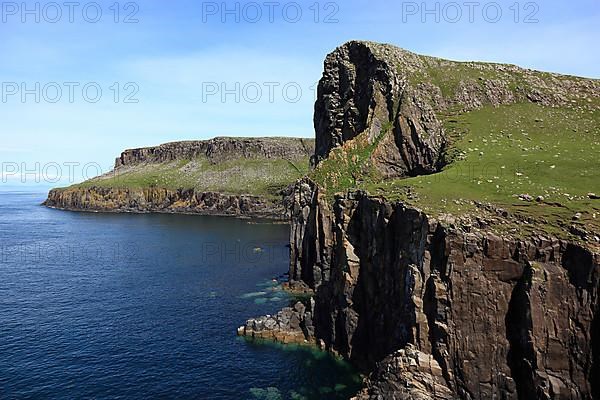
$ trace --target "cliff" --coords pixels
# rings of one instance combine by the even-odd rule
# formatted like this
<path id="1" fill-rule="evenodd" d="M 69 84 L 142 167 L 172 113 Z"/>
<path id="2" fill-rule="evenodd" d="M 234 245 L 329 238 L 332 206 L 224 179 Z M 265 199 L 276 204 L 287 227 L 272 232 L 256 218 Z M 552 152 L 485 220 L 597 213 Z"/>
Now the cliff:
<path id="1" fill-rule="evenodd" d="M 159 146 L 126 150 L 115 160 L 115 169 L 147 163 L 162 163 L 179 160 L 191 160 L 200 157 L 204 157 L 214 164 L 223 162 L 227 160 L 245 159 L 264 160 L 282 159 L 287 160 L 302 160 L 313 152 L 314 141 L 310 139 L 281 138 L 246 138 L 218 137 L 210 140 L 200 141 L 187 141 L 168 143 Z"/>
<path id="2" fill-rule="evenodd" d="M 248 336 L 313 343 L 349 359 L 369 376 L 358 399 L 585 399 L 600 398 L 600 300 L 600 207 L 597 194 L 600 177 L 600 82 L 593 80 L 532 71 L 509 65 L 455 62 L 422 56 L 389 46 L 366 42 L 349 42 L 328 55 L 315 109 L 316 148 L 311 175 L 296 184 L 288 200 L 291 217 L 290 250 L 290 287 L 312 294 L 311 299 L 272 316 L 249 320 L 237 333 Z"/>
<path id="3" fill-rule="evenodd" d="M 386 150 L 376 164 L 387 176 L 412 175 L 435 172 L 440 162 L 441 153 L 445 144 L 444 132 L 440 123 L 436 118 L 432 107 L 426 102 L 421 93 L 408 85 L 406 73 L 398 69 L 395 60 L 408 60 L 414 69 L 422 69 L 417 56 L 399 49 L 360 42 L 351 42 L 326 57 L 324 75 L 319 83 L 314 118 L 316 137 L 315 159 L 317 163 L 328 156 L 332 149 L 362 134 L 372 143 L 381 135 L 385 135 L 379 148 Z"/>
<path id="4" fill-rule="evenodd" d="M 290 279 L 304 283 L 316 292 L 312 320 L 315 338 L 324 341 L 326 348 L 335 350 L 367 371 L 374 371 L 364 396 L 400 394 L 405 388 L 397 373 L 389 373 L 389 368 L 397 362 L 395 352 L 412 347 L 430 362 L 440 374 L 427 373 L 430 391 L 436 383 L 445 387 L 445 398 L 591 398 L 598 390 L 594 378 L 600 372 L 599 355 L 600 337 L 599 322 L 600 257 L 582 246 L 542 235 L 526 239 L 498 236 L 489 229 L 463 221 L 438 221 L 413 208 L 360 193 L 340 198 L 332 205 L 315 188 L 304 182 L 296 188 L 293 219 Z"/>
<path id="5" fill-rule="evenodd" d="M 286 214 L 283 199 L 288 185 L 306 173 L 308 169 L 309 158 L 314 149 L 314 141 L 309 139 L 279 138 L 217 138 L 206 141 L 191 141 L 170 143 L 154 147 L 126 150 L 116 159 L 114 171 L 72 187 L 52 190 L 44 204 L 49 207 L 79 211 L 189 213 L 211 215 L 284 219 Z"/>

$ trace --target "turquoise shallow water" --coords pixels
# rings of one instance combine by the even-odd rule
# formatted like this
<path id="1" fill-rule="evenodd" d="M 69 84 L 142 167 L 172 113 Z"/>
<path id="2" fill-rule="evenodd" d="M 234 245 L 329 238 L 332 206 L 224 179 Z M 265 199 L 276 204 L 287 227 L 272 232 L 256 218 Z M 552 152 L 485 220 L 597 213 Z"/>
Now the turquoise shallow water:
<path id="1" fill-rule="evenodd" d="M 295 347 L 251 342 L 236 337 L 235 331 L 247 318 L 275 312 L 290 301 L 272 279 L 280 279 L 288 265 L 288 227 L 283 225 L 253 224 L 234 219 L 172 215 L 116 215 L 60 212 L 39 206 L 45 194 L 0 192 L 0 399 L 83 399 L 144 399 L 159 398 L 184 399 L 346 399 L 357 390 L 358 379 L 349 366 L 325 354 Z"/>

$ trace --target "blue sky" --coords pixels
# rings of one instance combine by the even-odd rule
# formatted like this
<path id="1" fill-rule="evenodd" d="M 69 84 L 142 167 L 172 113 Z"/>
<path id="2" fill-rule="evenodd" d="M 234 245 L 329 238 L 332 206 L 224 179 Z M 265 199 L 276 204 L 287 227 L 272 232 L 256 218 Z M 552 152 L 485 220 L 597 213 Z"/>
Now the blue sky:
<path id="1" fill-rule="evenodd" d="M 574 4 L 556 0 L 535 2 L 498 1 L 466 2 L 406 2 L 385 0 L 357 1 L 238 2 L 166 1 L 146 0 L 135 3 L 110 1 L 82 2 L 70 9 L 61 2 L 35 2 L 2 2 L 0 37 L 2 96 L 0 104 L 0 188 L 19 183 L 25 169 L 27 184 L 35 184 L 37 170 L 40 182 L 52 187 L 60 174 L 61 184 L 87 176 L 98 170 L 107 171 L 122 149 L 179 140 L 208 138 L 221 135 L 244 136 L 313 136 L 312 117 L 315 84 L 320 78 L 324 56 L 340 44 L 356 38 L 390 43 L 419 53 L 460 60 L 502 61 L 536 69 L 600 78 L 600 52 L 596 51 L 600 38 L 600 3 L 596 0 L 583 0 Z M 57 85 L 63 94 L 57 102 Z M 128 94 L 135 104 L 123 101 Z M 102 89 L 102 96 L 96 96 L 96 88 Z M 30 91 L 23 100 L 23 88 Z M 69 100 L 69 87 L 74 88 Z"/>

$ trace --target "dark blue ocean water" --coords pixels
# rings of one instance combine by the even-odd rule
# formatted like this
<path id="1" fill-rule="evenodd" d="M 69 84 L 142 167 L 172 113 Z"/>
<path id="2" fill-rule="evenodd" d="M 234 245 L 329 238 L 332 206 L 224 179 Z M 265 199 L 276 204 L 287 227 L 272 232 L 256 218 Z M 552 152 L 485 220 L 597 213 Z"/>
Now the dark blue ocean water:
<path id="1" fill-rule="evenodd" d="M 327 399 L 348 398 L 357 388 L 357 378 L 347 365 L 322 353 L 302 349 L 249 342 L 236 336 L 236 330 L 247 318 L 275 312 L 290 301 L 271 280 L 280 277 L 288 268 L 288 227 L 284 225 L 252 224 L 235 219 L 174 215 L 124 215 L 69 213 L 40 207 L 44 194 L 20 193 L 0 193 L 0 399 L 157 399 Z"/>

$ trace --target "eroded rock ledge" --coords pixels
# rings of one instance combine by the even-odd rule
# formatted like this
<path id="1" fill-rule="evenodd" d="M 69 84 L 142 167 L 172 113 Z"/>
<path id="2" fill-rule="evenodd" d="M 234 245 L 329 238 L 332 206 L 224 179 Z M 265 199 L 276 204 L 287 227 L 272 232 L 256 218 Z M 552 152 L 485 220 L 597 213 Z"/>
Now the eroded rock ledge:
<path id="1" fill-rule="evenodd" d="M 230 195 L 214 192 L 201 192 L 191 189 L 172 190 L 157 188 L 136 189 L 132 188 L 113 188 L 92 187 L 88 188 L 72 188 L 51 190 L 44 205 L 53 208 L 76 211 L 131 213 L 175 213 L 243 217 L 264 218 L 278 220 L 286 220 L 286 214 L 282 201 L 273 201 L 263 197 L 246 195 Z"/>
<path id="2" fill-rule="evenodd" d="M 433 356 L 421 352 L 412 345 L 407 345 L 406 347 L 395 352 L 379 363 L 369 379 L 365 388 L 356 396 L 354 400 L 376 400 L 383 399 L 396 400 L 403 399 L 426 400 L 449 400 L 457 398 L 446 384 L 442 369 Z"/>
<path id="3" fill-rule="evenodd" d="M 298 302 L 292 307 L 286 307 L 273 316 L 269 315 L 253 319 L 248 320 L 245 325 L 238 328 L 238 335 L 260 339 L 266 339 L 285 344 L 295 343 L 299 344 L 308 343 L 313 343 L 314 337 L 314 327 L 312 322 L 312 318 L 314 307 L 314 301 L 310 301 L 309 310 L 302 302 Z"/>

